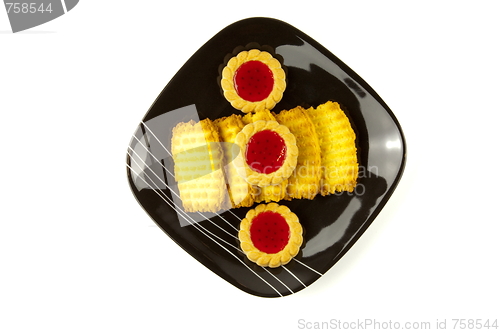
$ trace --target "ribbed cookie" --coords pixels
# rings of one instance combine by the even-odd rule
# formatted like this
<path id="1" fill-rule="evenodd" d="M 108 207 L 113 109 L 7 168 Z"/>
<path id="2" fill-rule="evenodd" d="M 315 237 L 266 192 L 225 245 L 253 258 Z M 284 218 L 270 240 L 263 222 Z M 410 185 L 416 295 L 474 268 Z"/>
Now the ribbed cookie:
<path id="1" fill-rule="evenodd" d="M 288 184 L 286 194 L 286 199 L 313 199 L 319 191 L 321 176 L 321 158 L 319 142 L 316 132 L 315 127 L 304 108 L 299 106 L 290 110 L 284 110 L 275 116 L 278 122 L 288 127 L 291 133 L 294 134 L 299 152 L 298 156 L 296 169 L 288 179 Z"/>
<path id="2" fill-rule="evenodd" d="M 241 158 L 240 152 L 236 145 L 233 144 L 236 136 L 244 126 L 240 115 L 232 114 L 231 116 L 215 119 L 214 124 L 217 128 L 223 143 L 222 146 L 226 163 L 224 169 L 228 186 L 231 202 L 233 208 L 244 207 L 249 207 L 253 205 L 254 201 L 252 194 L 252 187 L 240 176 L 238 174 L 235 164 L 235 158 Z"/>
<path id="3" fill-rule="evenodd" d="M 228 207 L 228 196 L 223 172 L 224 158 L 217 129 L 209 119 L 205 119 L 199 122 L 190 121 L 186 123 L 180 123 L 175 126 L 172 132 L 172 142 L 171 149 L 174 161 L 174 168 L 175 178 L 178 184 L 179 193 L 185 212 L 215 212 Z"/>
<path id="4" fill-rule="evenodd" d="M 266 109 L 264 110 L 253 113 L 249 113 L 245 114 L 242 118 L 244 125 L 260 120 L 276 120 L 272 112 Z"/>
<path id="5" fill-rule="evenodd" d="M 348 118 L 342 110 L 337 102 L 329 101 L 320 105 L 315 109 L 311 108 L 306 110 L 315 127 L 321 150 L 322 177 L 320 190 L 322 195 L 345 191 L 352 192 L 356 185 L 358 173 L 358 165 L 355 141 L 356 137 Z"/>

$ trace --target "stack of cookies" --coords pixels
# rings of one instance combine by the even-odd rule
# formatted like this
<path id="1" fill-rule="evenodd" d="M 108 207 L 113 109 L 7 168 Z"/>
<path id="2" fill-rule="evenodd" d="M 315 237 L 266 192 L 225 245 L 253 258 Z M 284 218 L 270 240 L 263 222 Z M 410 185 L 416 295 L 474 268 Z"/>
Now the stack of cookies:
<path id="1" fill-rule="evenodd" d="M 174 161 L 174 171 L 184 209 L 188 212 L 216 212 L 232 208 L 252 206 L 254 203 L 296 199 L 314 199 L 317 194 L 325 196 L 336 192 L 353 191 L 356 184 L 358 173 L 358 165 L 355 141 L 356 137 L 348 118 L 337 103 L 329 101 L 315 108 L 305 109 L 299 106 L 295 108 L 275 113 L 266 109 L 253 113 L 248 113 L 243 116 L 235 114 L 212 121 L 207 119 L 196 122 L 179 123 L 172 131 L 172 153 Z M 244 135 L 246 126 L 264 130 L 271 128 L 279 128 L 273 123 L 278 123 L 280 130 L 276 130 L 284 139 L 284 150 L 283 165 L 269 173 L 264 172 L 251 166 L 248 159 L 247 145 L 242 144 L 238 137 Z M 279 183 L 256 183 L 243 170 L 250 170 L 262 173 L 265 179 L 281 179 Z M 284 178 L 272 177 L 274 173 L 282 172 Z M 290 172 L 283 173 L 285 167 L 292 168 Z M 264 143 L 260 149 L 267 149 Z"/>

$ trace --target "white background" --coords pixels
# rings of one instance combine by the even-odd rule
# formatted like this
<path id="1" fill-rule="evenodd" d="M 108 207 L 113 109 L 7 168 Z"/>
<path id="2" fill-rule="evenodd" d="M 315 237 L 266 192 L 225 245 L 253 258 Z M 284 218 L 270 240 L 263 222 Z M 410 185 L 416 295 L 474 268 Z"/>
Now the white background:
<path id="1" fill-rule="evenodd" d="M 306 1 L 300 3 L 261 1 L 245 2 L 207 1 L 202 5 L 187 1 L 82 1 L 69 13 L 53 21 L 24 32 L 11 34 L 6 12 L 0 9 L 0 169 L 2 194 L 0 216 L 0 332 L 159 332 L 200 331 L 215 327 L 222 332 L 305 331 L 300 327 L 337 319 L 343 321 L 371 319 L 381 322 L 431 322 L 447 320 L 448 331 L 453 327 L 453 319 L 499 319 L 499 181 L 497 168 L 500 60 L 498 10 L 495 1 L 455 2 L 425 1 L 411 2 L 332 2 Z M 164 86 L 192 54 L 217 32 L 235 21 L 253 16 L 268 16 L 286 21 L 320 42 L 365 79 L 391 108 L 402 125 L 408 144 L 407 165 L 398 189 L 374 223 L 346 255 L 317 282 L 297 294 L 277 299 L 264 299 L 246 294 L 224 281 L 189 256 L 155 226 L 133 197 L 126 179 L 125 151 L 135 128 Z"/>

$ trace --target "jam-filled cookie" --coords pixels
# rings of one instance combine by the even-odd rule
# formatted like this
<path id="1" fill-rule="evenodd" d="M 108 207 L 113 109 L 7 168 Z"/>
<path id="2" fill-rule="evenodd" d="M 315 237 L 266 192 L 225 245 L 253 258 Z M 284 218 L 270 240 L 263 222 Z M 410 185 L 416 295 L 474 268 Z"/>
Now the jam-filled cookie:
<path id="1" fill-rule="evenodd" d="M 286 87 L 285 73 L 279 61 L 273 57 L 270 53 L 256 49 L 248 51 L 243 51 L 229 60 L 222 72 L 221 86 L 225 97 L 231 104 L 235 108 L 245 113 L 259 111 L 266 109 L 270 110 L 282 99 L 283 93 Z"/>
<path id="2" fill-rule="evenodd" d="M 269 267 L 274 268 L 288 263 L 292 258 L 296 256 L 303 242 L 303 230 L 298 218 L 288 207 L 275 203 L 261 204 L 254 209 L 248 211 L 245 218 L 241 222 L 238 236 L 241 248 L 249 260 L 263 267 Z"/>
<path id="3" fill-rule="evenodd" d="M 282 125 L 275 121 L 270 121 L 261 120 L 248 124 L 236 135 L 235 142 L 239 147 L 241 152 L 240 157 L 237 162 L 238 168 L 238 172 L 249 184 L 262 187 L 264 186 L 280 184 L 283 180 L 288 179 L 294 170 L 297 164 L 298 150 L 295 137 L 286 126 Z"/>

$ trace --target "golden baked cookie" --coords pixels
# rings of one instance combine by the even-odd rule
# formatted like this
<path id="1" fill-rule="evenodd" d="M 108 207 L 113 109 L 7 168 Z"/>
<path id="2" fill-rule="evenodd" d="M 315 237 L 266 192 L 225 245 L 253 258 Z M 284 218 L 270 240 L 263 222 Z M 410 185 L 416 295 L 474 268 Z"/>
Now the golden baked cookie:
<path id="1" fill-rule="evenodd" d="M 264 187 L 253 186 L 253 194 L 255 202 L 277 202 L 285 198 L 288 181 L 287 178 L 280 183 L 281 184 L 264 186 Z M 249 113 L 245 114 L 242 118 L 243 123 L 247 124 L 261 120 L 277 120 L 271 111 L 267 110 L 258 111 L 254 113 Z"/>
<path id="2" fill-rule="evenodd" d="M 245 114 L 242 118 L 242 120 L 245 125 L 260 120 L 276 120 L 272 112 L 266 109 L 263 109 L 265 110 L 254 112 L 256 113 L 249 113 Z"/>
<path id="3" fill-rule="evenodd" d="M 286 199 L 313 199 L 319 193 L 319 189 L 321 176 L 321 161 L 320 146 L 314 125 L 308 115 L 304 108 L 299 106 L 290 110 L 284 110 L 275 116 L 278 122 L 288 127 L 296 138 L 296 142 L 299 150 L 297 165 L 294 171 L 288 180 L 288 185 L 286 191 Z"/>
<path id="4" fill-rule="evenodd" d="M 243 157 L 238 160 L 238 172 L 249 184 L 263 187 L 263 186 L 279 184 L 291 175 L 297 163 L 298 150 L 295 137 L 286 126 L 282 125 L 275 121 L 269 121 L 260 120 L 248 124 L 236 135 L 235 142 L 239 147 Z"/>
<path id="5" fill-rule="evenodd" d="M 279 205 L 276 203 L 261 204 L 247 212 L 246 216 L 241 222 L 238 236 L 241 248 L 249 260 L 261 266 L 274 268 L 288 263 L 292 258 L 296 256 L 303 242 L 303 230 L 298 218 L 288 207 Z"/>
<path id="6" fill-rule="evenodd" d="M 320 105 L 316 108 L 309 108 L 307 112 L 315 127 L 320 144 L 322 169 L 321 188 L 320 187 L 321 195 L 326 195 L 344 191 L 352 192 L 357 183 L 358 169 L 357 152 L 355 142 L 356 136 L 347 117 L 337 102 L 329 101 Z"/>
<path id="7" fill-rule="evenodd" d="M 221 143 L 224 154 L 226 164 L 224 168 L 228 186 L 229 194 L 233 208 L 244 207 L 249 207 L 253 205 L 254 199 L 252 194 L 253 190 L 251 186 L 238 174 L 235 164 L 235 159 L 239 153 L 239 149 L 234 149 L 236 145 L 234 143 L 236 136 L 244 126 L 240 115 L 232 114 L 231 116 L 215 119 L 214 124 L 218 129 L 221 139 L 222 143 Z"/>
<path id="8" fill-rule="evenodd" d="M 259 111 L 266 109 L 270 110 L 282 99 L 283 93 L 286 87 L 285 73 L 279 61 L 273 57 L 270 53 L 256 49 L 248 51 L 243 51 L 239 53 L 235 57 L 231 58 L 222 72 L 221 86 L 225 97 L 233 107 L 246 113 L 250 112 Z"/>
<path id="9" fill-rule="evenodd" d="M 224 158 L 217 129 L 209 119 L 205 119 L 199 122 L 190 121 L 186 123 L 182 122 L 173 127 L 171 149 L 174 162 L 174 172 L 178 187 L 180 199 L 186 212 L 215 212 L 228 208 L 228 197 L 223 170 Z"/>

